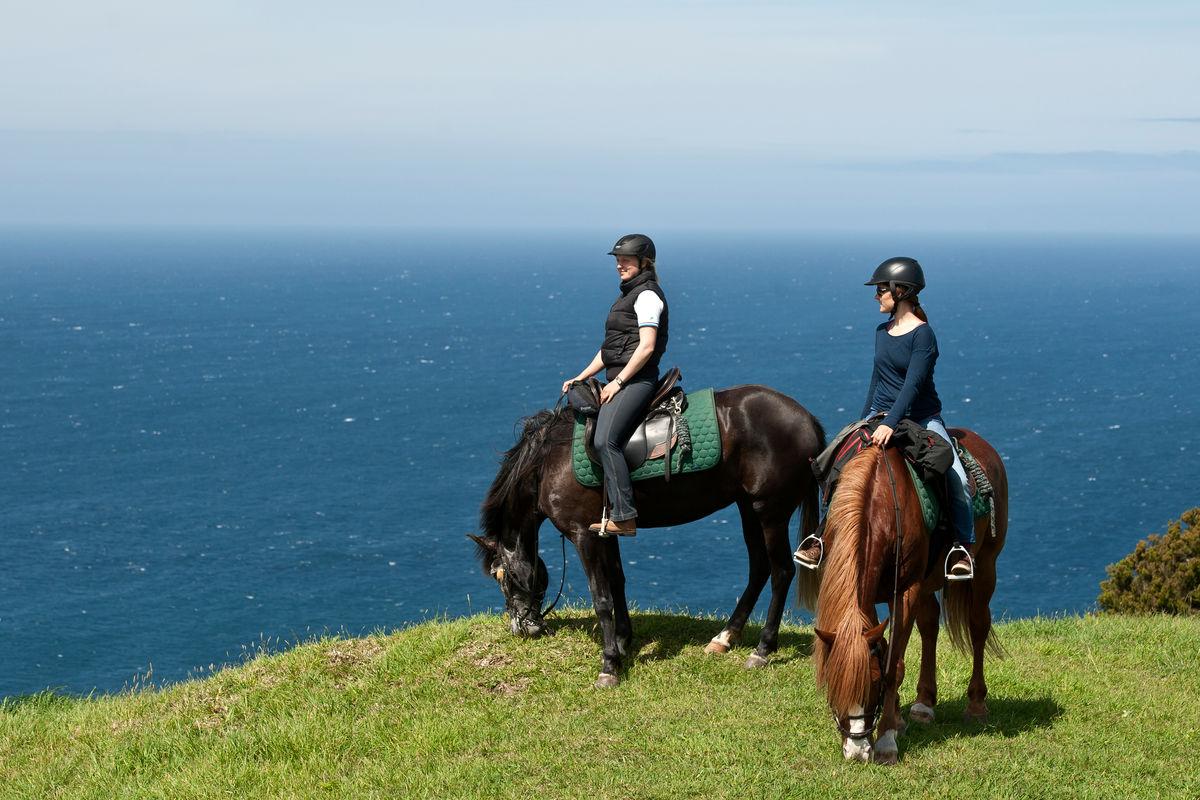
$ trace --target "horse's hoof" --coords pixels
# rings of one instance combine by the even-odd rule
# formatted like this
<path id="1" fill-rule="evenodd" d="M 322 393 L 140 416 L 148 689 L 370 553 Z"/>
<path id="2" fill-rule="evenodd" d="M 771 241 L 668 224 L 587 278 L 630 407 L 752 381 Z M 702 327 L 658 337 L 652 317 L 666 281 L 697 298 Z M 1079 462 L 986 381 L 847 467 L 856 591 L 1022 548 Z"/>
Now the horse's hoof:
<path id="1" fill-rule="evenodd" d="M 873 755 L 873 762 L 879 765 L 892 766 L 898 764 L 898 751 L 894 750 L 886 751 L 875 749 Z"/>
<path id="2" fill-rule="evenodd" d="M 967 724 L 974 724 L 983 725 L 987 723 L 988 719 L 988 713 L 986 710 L 982 712 L 973 712 L 969 709 L 963 713 L 963 721 Z"/>
<path id="3" fill-rule="evenodd" d="M 607 673 L 601 673 L 594 684 L 596 688 L 611 688 L 619 686 L 619 678 L 615 675 Z"/>
<path id="4" fill-rule="evenodd" d="M 745 663 L 745 668 L 750 669 L 759 669 L 767 666 L 769 662 L 767 658 L 753 652 L 747 659 Z"/>
<path id="5" fill-rule="evenodd" d="M 873 749 L 873 759 L 874 763 L 884 765 L 895 765 L 898 761 L 898 748 L 896 742 L 897 731 L 893 729 L 883 733 L 876 742 Z"/>
<path id="6" fill-rule="evenodd" d="M 935 717 L 935 713 L 932 707 L 919 703 L 915 703 L 910 707 L 909 716 L 909 721 L 921 724 L 930 724 L 934 722 Z"/>
<path id="7" fill-rule="evenodd" d="M 730 652 L 730 647 L 723 643 L 713 639 L 708 643 L 704 649 L 705 654 L 724 654 Z"/>

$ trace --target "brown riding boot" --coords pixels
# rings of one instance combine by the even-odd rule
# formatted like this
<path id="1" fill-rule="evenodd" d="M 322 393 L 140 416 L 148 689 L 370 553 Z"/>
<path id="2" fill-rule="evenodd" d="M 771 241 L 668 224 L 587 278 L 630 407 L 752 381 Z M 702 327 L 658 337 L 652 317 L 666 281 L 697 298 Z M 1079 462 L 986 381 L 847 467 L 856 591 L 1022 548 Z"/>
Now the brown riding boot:
<path id="1" fill-rule="evenodd" d="M 622 521 L 607 520 L 589 526 L 589 530 L 598 534 L 602 537 L 614 535 L 627 536 L 631 537 L 636 535 L 636 519 L 630 519 Z"/>

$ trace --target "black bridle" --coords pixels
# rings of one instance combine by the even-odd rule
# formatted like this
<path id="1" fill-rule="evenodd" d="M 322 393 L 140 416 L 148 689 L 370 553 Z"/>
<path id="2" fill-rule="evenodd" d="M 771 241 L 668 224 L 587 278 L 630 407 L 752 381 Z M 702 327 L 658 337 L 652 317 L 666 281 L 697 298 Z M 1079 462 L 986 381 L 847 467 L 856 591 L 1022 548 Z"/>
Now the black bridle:
<path id="1" fill-rule="evenodd" d="M 566 553 L 566 536 L 561 534 L 563 564 L 560 576 L 560 584 L 555 598 L 545 609 L 539 610 L 536 616 L 528 610 L 515 610 L 510 607 L 509 611 L 519 623 L 534 622 L 541 622 L 552 612 L 561 598 L 565 582 L 565 575 L 567 566 Z M 497 579 L 501 586 L 502 591 L 507 601 L 513 588 L 519 589 L 530 596 L 531 600 L 536 600 L 535 606 L 539 608 L 545 595 L 544 591 L 538 595 L 529 587 L 521 585 L 512 577 L 510 569 L 503 563 L 498 566 L 493 566 L 490 571 L 493 577 Z"/>
<path id="2" fill-rule="evenodd" d="M 846 738 L 864 738 L 870 736 L 878 722 L 882 705 L 881 699 L 886 687 L 886 682 L 880 689 L 879 693 L 869 712 L 857 715 L 850 715 L 846 716 L 847 724 L 843 725 L 840 718 L 834 715 L 835 723 L 839 732 Z M 885 675 L 886 665 L 885 661 L 884 640 L 880 639 L 871 645 L 870 651 L 877 661 L 881 676 Z M 849 723 L 858 720 L 867 720 L 863 731 L 853 732 Z"/>

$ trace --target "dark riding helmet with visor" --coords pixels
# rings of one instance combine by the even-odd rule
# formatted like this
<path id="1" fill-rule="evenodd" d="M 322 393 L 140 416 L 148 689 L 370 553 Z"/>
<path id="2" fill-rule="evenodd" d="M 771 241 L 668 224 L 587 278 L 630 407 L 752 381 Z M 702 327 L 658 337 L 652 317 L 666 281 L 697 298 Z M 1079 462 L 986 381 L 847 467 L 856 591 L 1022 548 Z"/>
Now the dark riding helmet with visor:
<path id="1" fill-rule="evenodd" d="M 608 254 L 614 256 L 633 256 L 638 258 L 639 265 L 644 265 L 647 260 L 652 263 L 656 257 L 655 245 L 649 237 L 643 234 L 628 234 L 619 238 Z"/>
<path id="2" fill-rule="evenodd" d="M 906 299 L 916 294 L 926 287 L 922 268 L 915 259 L 907 257 L 893 257 L 882 262 L 875 270 L 870 279 L 864 285 L 884 286 L 893 293 L 893 297 L 897 300 Z M 904 287 L 907 291 L 896 293 L 897 287 Z"/>

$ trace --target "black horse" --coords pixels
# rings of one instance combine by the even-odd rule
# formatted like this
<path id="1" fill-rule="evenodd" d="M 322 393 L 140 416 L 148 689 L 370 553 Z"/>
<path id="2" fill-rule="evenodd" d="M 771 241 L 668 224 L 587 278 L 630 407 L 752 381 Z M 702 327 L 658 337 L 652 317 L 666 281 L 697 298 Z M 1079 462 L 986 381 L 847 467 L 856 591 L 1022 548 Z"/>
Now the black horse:
<path id="1" fill-rule="evenodd" d="M 710 470 L 636 482 L 634 490 L 639 529 L 685 524 L 737 503 L 749 558 L 749 581 L 723 631 L 710 642 L 707 652 L 724 652 L 736 643 L 769 576 L 772 582 L 772 597 L 759 643 L 746 666 L 764 666 L 777 647 L 778 628 L 794 572 L 787 524 L 794 511 L 802 506 L 802 536 L 815 530 L 818 513 L 817 488 L 808 461 L 825 446 L 825 434 L 818 420 L 790 397 L 764 386 L 746 385 L 714 393 L 722 444 L 721 462 Z M 513 634 L 535 636 L 546 630 L 541 608 L 548 582 L 546 567 L 538 555 L 539 527 L 547 517 L 575 546 L 587 576 L 603 637 L 603 658 L 597 686 L 616 686 L 623 656 L 629 653 L 633 639 L 617 537 L 601 538 L 586 528 L 602 516 L 601 489 L 581 486 L 574 476 L 571 463 L 572 413 L 564 409 L 540 412 L 524 420 L 519 441 L 506 454 L 480 511 L 483 536 L 473 536 L 485 572 L 496 578 L 503 592 Z"/>

